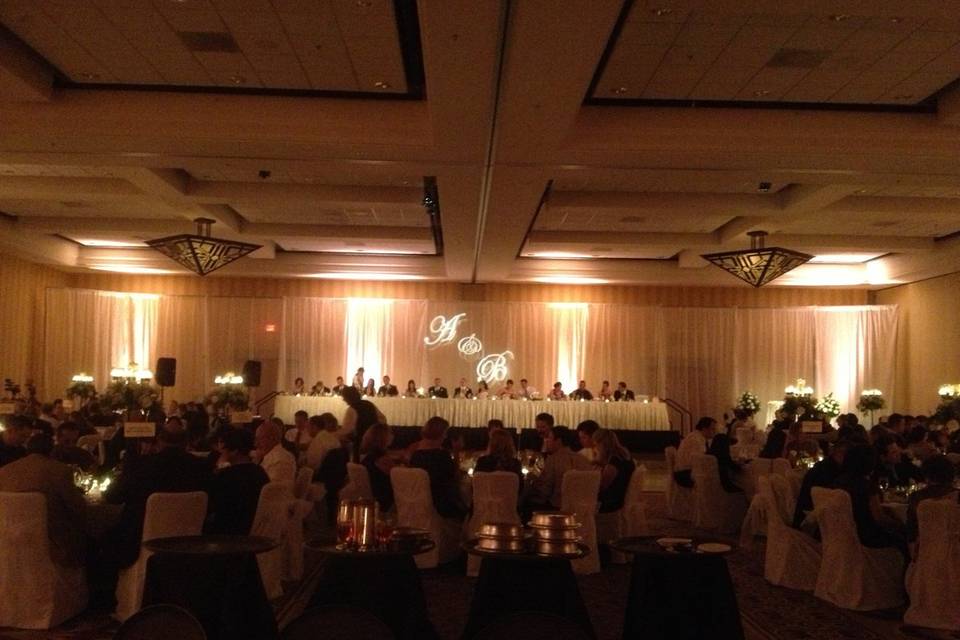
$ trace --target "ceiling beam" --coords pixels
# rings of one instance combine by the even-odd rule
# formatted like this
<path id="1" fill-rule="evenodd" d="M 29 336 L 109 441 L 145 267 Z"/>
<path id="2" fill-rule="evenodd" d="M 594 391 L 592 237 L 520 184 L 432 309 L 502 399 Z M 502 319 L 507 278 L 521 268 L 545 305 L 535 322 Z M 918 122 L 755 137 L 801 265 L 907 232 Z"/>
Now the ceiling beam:
<path id="1" fill-rule="evenodd" d="M 0 101 L 48 101 L 52 96 L 53 75 L 48 65 L 5 28 L 0 27 Z"/>
<path id="2" fill-rule="evenodd" d="M 78 199 L 104 201 L 110 201 L 142 198 L 144 194 L 138 188 L 121 178 L 92 177 L 48 176 L 4 175 L 0 181 L 0 198 L 9 199 L 50 200 L 65 200 Z"/>
<path id="3" fill-rule="evenodd" d="M 276 206 L 288 204 L 319 204 L 348 206 L 370 204 L 421 204 L 423 197 L 422 187 L 346 186 L 265 182 L 260 183 L 203 181 L 190 179 L 187 185 L 185 195 L 189 201 L 205 203 L 251 203 Z"/>
<path id="4" fill-rule="evenodd" d="M 675 215 L 700 215 L 713 214 L 740 215 L 777 215 L 782 209 L 777 197 L 767 195 L 728 194 L 720 193 L 683 193 L 604 191 L 566 191 L 552 190 L 548 197 L 547 206 L 551 208 L 593 211 L 601 210 L 652 211 L 659 211 Z"/>
<path id="5" fill-rule="evenodd" d="M 3 251 L 30 261 L 59 266 L 67 266 L 71 267 L 76 265 L 79 253 L 78 245 L 63 239 L 44 235 L 26 234 L 21 226 L 16 222 L 0 217 L 0 247 Z"/>

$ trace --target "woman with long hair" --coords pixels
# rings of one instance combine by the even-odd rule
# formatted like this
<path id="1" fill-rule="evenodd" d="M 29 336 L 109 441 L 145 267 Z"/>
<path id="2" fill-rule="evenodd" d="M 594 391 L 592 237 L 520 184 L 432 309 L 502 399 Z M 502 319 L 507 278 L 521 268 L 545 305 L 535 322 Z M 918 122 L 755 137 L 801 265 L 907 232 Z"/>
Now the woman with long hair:
<path id="1" fill-rule="evenodd" d="M 394 501 L 393 489 L 390 479 L 390 471 L 398 462 L 388 454 L 388 450 L 393 440 L 393 434 L 390 427 L 381 423 L 374 423 L 364 434 L 360 447 L 362 458 L 361 464 L 367 469 L 373 495 L 382 511 L 388 511 L 393 507 Z"/>
<path id="2" fill-rule="evenodd" d="M 516 455 L 516 448 L 511 434 L 501 427 L 489 429 L 489 436 L 488 453 L 477 459 L 474 472 L 485 472 L 504 471 L 517 473 L 519 481 L 519 488 L 523 489 L 523 481 L 522 466 Z"/>
<path id="3" fill-rule="evenodd" d="M 363 395 L 365 397 L 376 397 L 376 386 L 374 378 L 369 378 L 365 387 L 364 386 Z"/>
<path id="4" fill-rule="evenodd" d="M 623 506 L 630 480 L 636 466 L 629 451 L 621 445 L 615 433 L 607 429 L 600 428 L 594 433 L 592 438 L 596 449 L 596 463 L 601 471 L 601 478 L 600 489 L 598 497 L 601 514 L 620 510 Z"/>
<path id="5" fill-rule="evenodd" d="M 415 398 L 420 397 L 416 385 L 415 380 L 411 379 L 408 381 L 406 389 L 403 394 L 403 398 Z"/>

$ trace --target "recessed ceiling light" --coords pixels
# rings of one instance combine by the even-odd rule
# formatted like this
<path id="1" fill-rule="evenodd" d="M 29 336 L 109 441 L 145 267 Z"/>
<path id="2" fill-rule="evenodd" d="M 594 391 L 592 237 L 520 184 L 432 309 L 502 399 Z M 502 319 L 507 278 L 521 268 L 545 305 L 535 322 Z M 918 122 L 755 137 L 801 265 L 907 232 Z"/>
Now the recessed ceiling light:
<path id="1" fill-rule="evenodd" d="M 605 279 L 589 277 L 562 275 L 560 276 L 546 276 L 536 277 L 532 279 L 535 282 L 549 284 L 578 284 L 582 285 L 601 284 L 607 284 L 609 281 Z"/>
<path id="2" fill-rule="evenodd" d="M 581 259 L 594 257 L 589 254 L 564 251 L 539 251 L 530 253 L 529 256 L 532 257 L 550 259 Z"/>
<path id="3" fill-rule="evenodd" d="M 628 90 L 629 89 L 625 86 L 621 86 L 611 89 L 612 93 L 616 95 L 621 95 L 625 94 Z"/>
<path id="4" fill-rule="evenodd" d="M 244 76 L 236 74 L 229 77 L 230 82 L 236 85 L 243 85 L 246 81 Z"/>
<path id="5" fill-rule="evenodd" d="M 900 17 L 895 17 L 890 17 L 889 21 L 894 24 L 898 24 L 902 22 L 904 18 Z"/>
<path id="6" fill-rule="evenodd" d="M 390 88 L 390 84 L 384 81 L 378 81 L 374 82 L 374 87 L 380 89 L 384 90 Z"/>
<path id="7" fill-rule="evenodd" d="M 132 265 L 100 265 L 90 267 L 92 270 L 131 274 L 140 274 L 163 275 L 178 273 L 173 271 L 155 268 Z"/>
<path id="8" fill-rule="evenodd" d="M 95 239 L 80 238 L 75 240 L 78 243 L 84 246 L 89 247 L 117 248 L 140 247 L 145 246 L 143 242 L 120 241 Z"/>
<path id="9" fill-rule="evenodd" d="M 770 95 L 771 91 L 763 89 L 758 90 L 754 91 L 753 95 L 756 97 L 766 97 Z"/>
<path id="10" fill-rule="evenodd" d="M 649 11 L 657 16 L 663 16 L 672 14 L 673 10 L 669 8 L 653 8 Z"/>
<path id="11" fill-rule="evenodd" d="M 322 279 L 341 280 L 359 280 L 382 281 L 392 280 L 392 281 L 415 280 L 424 280 L 425 276 L 410 274 L 363 272 L 329 272 L 323 273 L 307 274 L 306 277 Z"/>
<path id="12" fill-rule="evenodd" d="M 841 22 L 849 19 L 851 16 L 847 14 L 834 14 L 829 16 L 830 20 L 837 22 Z"/>
<path id="13" fill-rule="evenodd" d="M 80 75 L 81 79 L 90 81 L 97 80 L 101 80 L 101 75 L 94 73 L 81 73 Z"/>
<path id="14" fill-rule="evenodd" d="M 883 255 L 882 253 L 841 253 L 831 254 L 816 254 L 810 261 L 811 263 L 828 264 L 861 264 L 867 262 Z"/>

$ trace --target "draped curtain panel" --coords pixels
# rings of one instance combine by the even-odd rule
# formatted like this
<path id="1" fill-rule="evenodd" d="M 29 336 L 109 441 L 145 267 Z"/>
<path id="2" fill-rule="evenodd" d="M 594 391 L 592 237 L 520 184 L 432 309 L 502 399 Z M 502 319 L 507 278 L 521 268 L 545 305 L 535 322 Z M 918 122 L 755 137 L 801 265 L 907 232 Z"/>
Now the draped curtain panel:
<path id="1" fill-rule="evenodd" d="M 52 398 L 81 370 L 95 375 L 99 387 L 109 380 L 109 369 L 134 361 L 153 369 L 157 356 L 177 357 L 177 384 L 166 396 L 183 402 L 211 391 L 215 374 L 240 370 L 245 360 L 260 360 L 263 366 L 262 391 L 291 388 L 295 377 L 304 377 L 308 388 L 321 379 L 329 388 L 341 374 L 349 381 L 359 365 L 379 385 L 384 374 L 402 389 L 410 379 L 419 387 L 428 387 L 437 376 L 451 391 L 463 377 L 474 387 L 481 358 L 502 356 L 502 375 L 518 381 L 524 377 L 543 394 L 559 379 L 568 393 L 580 378 L 596 393 L 603 380 L 624 381 L 639 394 L 672 398 L 698 415 L 721 416 L 744 390 L 754 391 L 763 403 L 783 397 L 783 388 L 802 376 L 820 397 L 833 391 L 844 410 L 852 410 L 862 388 L 882 388 L 892 409 L 898 406 L 894 378 L 898 314 L 895 306 L 823 307 L 769 309 L 665 308 L 610 304 L 315 298 L 252 298 L 142 295 L 67 289 L 48 289 L 45 334 L 44 382 Z"/>

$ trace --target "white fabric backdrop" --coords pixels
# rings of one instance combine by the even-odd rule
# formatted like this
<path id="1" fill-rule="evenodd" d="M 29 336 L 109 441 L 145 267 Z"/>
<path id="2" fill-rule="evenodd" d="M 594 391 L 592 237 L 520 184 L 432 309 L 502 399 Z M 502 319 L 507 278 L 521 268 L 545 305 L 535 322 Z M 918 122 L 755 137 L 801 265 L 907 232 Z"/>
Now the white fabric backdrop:
<path id="1" fill-rule="evenodd" d="M 845 411 L 852 409 L 863 387 L 882 388 L 893 410 L 897 405 L 894 375 L 898 315 L 895 306 L 833 307 L 770 309 L 657 308 L 622 305 L 297 298 L 275 299 L 140 295 L 66 289 L 47 290 L 45 389 L 65 389 L 72 374 L 85 369 L 102 386 L 112 368 L 134 360 L 152 369 L 158 355 L 178 358 L 177 385 L 166 397 L 186 400 L 210 391 L 214 375 L 241 368 L 247 358 L 264 363 L 263 390 L 291 388 L 294 377 L 304 376 L 308 387 L 319 380 L 331 387 L 337 374 L 350 380 L 356 367 L 364 365 L 368 378 L 389 374 L 402 390 L 409 378 L 425 388 L 438 376 L 451 390 L 463 376 L 475 386 L 475 367 L 481 354 L 468 357 L 457 352 L 458 339 L 474 334 L 482 341 L 485 355 L 509 350 L 508 375 L 518 381 L 523 377 L 544 394 L 559 379 L 567 392 L 580 377 L 597 393 L 602 380 L 625 380 L 637 393 L 672 398 L 698 415 L 720 416 L 743 390 L 755 391 L 762 403 L 782 397 L 784 386 L 803 376 L 819 396 L 833 390 Z M 453 341 L 430 348 L 424 344 L 431 318 L 441 314 L 447 317 L 465 313 Z"/>

